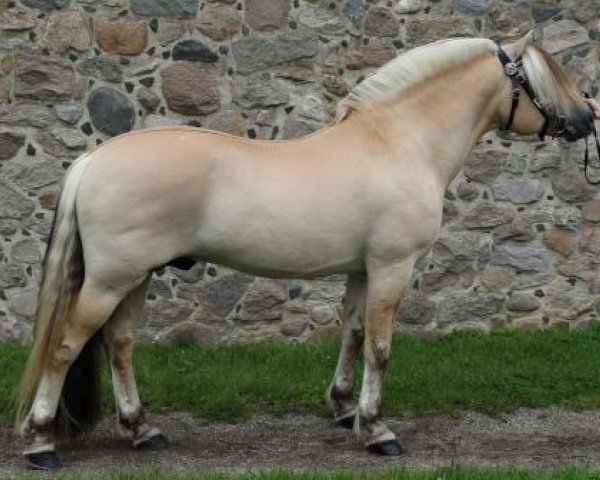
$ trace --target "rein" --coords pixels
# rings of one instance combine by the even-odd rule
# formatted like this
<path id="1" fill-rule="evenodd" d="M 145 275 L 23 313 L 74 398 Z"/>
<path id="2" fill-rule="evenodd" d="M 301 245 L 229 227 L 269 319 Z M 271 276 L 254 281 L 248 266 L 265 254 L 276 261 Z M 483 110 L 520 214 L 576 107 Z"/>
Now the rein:
<path id="1" fill-rule="evenodd" d="M 556 132 L 555 135 L 564 138 L 570 142 L 576 141 L 577 138 L 564 117 L 559 117 L 546 111 L 542 103 L 537 96 L 531 84 L 524 71 L 522 71 L 523 65 L 521 55 L 512 61 L 500 44 L 497 44 L 498 49 L 497 56 L 512 84 L 512 97 L 511 108 L 508 120 L 501 130 L 509 130 L 513 123 L 515 114 L 519 104 L 521 89 L 525 91 L 532 103 L 544 118 L 544 122 L 541 129 L 538 133 L 538 137 L 543 141 L 550 126 Z M 589 133 L 585 138 L 584 171 L 584 175 L 587 182 L 592 185 L 600 185 L 600 179 L 595 181 L 589 178 Z M 591 133 L 593 134 L 599 158 L 600 158 L 600 144 L 593 119 L 591 125 Z M 590 96 L 586 91 L 581 94 L 586 98 L 590 98 Z M 600 164 L 594 167 L 600 168 Z M 592 107 L 588 105 L 591 110 Z"/>

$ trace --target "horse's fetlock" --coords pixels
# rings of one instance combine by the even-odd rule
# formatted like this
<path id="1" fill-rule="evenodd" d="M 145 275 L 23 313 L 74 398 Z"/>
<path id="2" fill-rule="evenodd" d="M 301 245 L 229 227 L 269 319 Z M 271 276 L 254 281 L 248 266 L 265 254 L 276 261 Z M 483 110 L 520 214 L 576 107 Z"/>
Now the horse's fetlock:
<path id="1" fill-rule="evenodd" d="M 360 402 L 358 407 L 358 411 L 359 415 L 363 419 L 366 424 L 370 424 L 377 421 L 381 418 L 380 409 L 379 405 L 370 403 L 369 404 L 365 402 Z"/>
<path id="2" fill-rule="evenodd" d="M 367 424 L 367 444 L 378 443 L 385 441 L 391 440 L 395 439 L 395 435 L 383 421 L 379 418 L 377 418 L 368 423 Z"/>
<path id="3" fill-rule="evenodd" d="M 130 412 L 124 412 L 119 409 L 118 415 L 119 423 L 125 428 L 135 433 L 137 433 L 139 429 L 140 425 L 144 423 L 145 419 L 144 411 L 140 406 L 134 410 Z"/>
<path id="4" fill-rule="evenodd" d="M 329 393 L 330 398 L 338 404 L 352 400 L 352 394 L 351 390 L 350 385 L 347 385 L 345 381 L 343 384 L 335 384 L 330 388 Z"/>
<path id="5" fill-rule="evenodd" d="M 381 340 L 373 341 L 371 345 L 372 357 L 373 362 L 378 369 L 385 369 L 387 365 L 390 355 L 390 346 L 388 342 Z"/>
<path id="6" fill-rule="evenodd" d="M 24 423 L 22 429 L 24 433 L 35 435 L 53 436 L 55 431 L 55 419 L 45 415 L 37 418 L 36 419 L 34 415 L 30 415 L 28 419 Z"/>

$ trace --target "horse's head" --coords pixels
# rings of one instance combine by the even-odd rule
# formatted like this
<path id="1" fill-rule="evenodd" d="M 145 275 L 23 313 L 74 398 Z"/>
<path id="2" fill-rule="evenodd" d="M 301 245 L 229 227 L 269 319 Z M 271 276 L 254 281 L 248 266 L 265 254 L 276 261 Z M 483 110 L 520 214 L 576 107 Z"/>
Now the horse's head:
<path id="1" fill-rule="evenodd" d="M 518 40 L 498 49 L 498 57 L 504 68 L 507 80 L 508 97 L 502 108 L 503 127 L 521 134 L 529 134 L 538 133 L 542 139 L 546 133 L 553 136 L 562 137 L 569 141 L 574 141 L 590 134 L 593 128 L 593 116 L 583 97 L 572 80 L 551 55 L 532 42 L 532 32 Z"/>

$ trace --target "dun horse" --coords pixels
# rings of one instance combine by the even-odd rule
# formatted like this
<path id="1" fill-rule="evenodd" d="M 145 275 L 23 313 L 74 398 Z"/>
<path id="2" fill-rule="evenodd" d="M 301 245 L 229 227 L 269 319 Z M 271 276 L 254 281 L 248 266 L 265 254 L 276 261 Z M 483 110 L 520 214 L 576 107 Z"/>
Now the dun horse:
<path id="1" fill-rule="evenodd" d="M 21 382 L 18 423 L 34 440 L 23 454 L 34 468 L 51 469 L 60 465 L 54 448 L 61 417 L 79 429 L 92 423 L 94 393 L 88 385 L 94 377 L 94 363 L 89 360 L 94 338 L 102 337 L 108 352 L 120 423 L 131 431 L 135 448 L 150 449 L 164 446 L 167 440 L 144 416 L 134 377 L 132 358 L 135 325 L 143 305 L 149 277 L 154 269 L 182 259 L 196 259 L 221 264 L 260 276 L 309 278 L 336 273 L 348 274 L 339 362 L 326 395 L 341 426 L 363 428 L 368 450 L 385 455 L 398 455 L 402 448 L 381 417 L 381 380 L 389 358 L 393 319 L 409 282 L 415 261 L 433 245 L 440 230 L 444 192 L 479 137 L 489 130 L 504 127 L 523 135 L 544 131 L 574 140 L 590 133 L 594 120 L 587 105 L 558 64 L 526 37 L 502 48 L 489 39 L 451 39 L 415 49 L 397 57 L 360 84 L 340 104 L 335 122 L 311 136 L 291 141 L 254 141 L 196 128 L 164 127 L 132 132 L 112 139 L 78 159 L 68 171 L 58 206 L 38 306 L 34 344 Z M 351 387 L 360 348 L 364 348 L 364 375 L 358 403 L 352 398 Z"/>

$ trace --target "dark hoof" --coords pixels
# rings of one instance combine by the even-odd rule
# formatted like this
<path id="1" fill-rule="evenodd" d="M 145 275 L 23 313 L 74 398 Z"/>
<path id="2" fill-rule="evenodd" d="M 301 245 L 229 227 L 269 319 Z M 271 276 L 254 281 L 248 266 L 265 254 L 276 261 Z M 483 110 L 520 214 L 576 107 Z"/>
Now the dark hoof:
<path id="1" fill-rule="evenodd" d="M 336 424 L 340 427 L 347 429 L 353 429 L 355 419 L 355 415 L 350 416 L 346 417 L 340 419 L 336 421 Z"/>
<path id="2" fill-rule="evenodd" d="M 162 434 L 158 434 L 153 436 L 138 443 L 134 447 L 135 450 L 144 451 L 163 450 L 169 447 L 169 443 L 166 437 Z"/>
<path id="3" fill-rule="evenodd" d="M 36 470 L 43 470 L 45 471 L 58 469 L 61 465 L 59 459 L 57 455 L 53 450 L 48 452 L 34 453 L 25 455 L 29 468 Z"/>
<path id="4" fill-rule="evenodd" d="M 399 456 L 402 452 L 402 448 L 398 441 L 394 439 L 368 445 L 369 452 L 380 455 L 387 456 Z"/>

